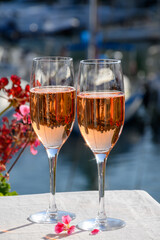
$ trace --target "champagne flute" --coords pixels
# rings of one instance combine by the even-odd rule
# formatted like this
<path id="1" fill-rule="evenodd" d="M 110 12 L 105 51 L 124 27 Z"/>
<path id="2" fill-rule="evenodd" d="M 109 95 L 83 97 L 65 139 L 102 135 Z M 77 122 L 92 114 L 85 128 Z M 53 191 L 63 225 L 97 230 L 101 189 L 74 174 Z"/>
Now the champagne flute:
<path id="1" fill-rule="evenodd" d="M 49 162 L 50 182 L 50 194 L 49 209 L 45 211 L 39 212 L 32 215 L 29 218 L 30 221 L 38 223 L 55 223 L 61 220 L 63 215 L 69 215 L 73 220 L 76 214 L 65 211 L 58 211 L 55 200 L 56 184 L 56 171 L 57 159 L 60 149 L 69 136 L 72 130 L 75 119 L 76 103 L 76 91 L 74 86 L 75 84 L 73 77 L 73 62 L 72 58 L 66 57 L 39 57 L 33 59 L 31 78 L 30 87 L 31 85 L 30 94 L 30 108 L 31 120 L 33 128 L 38 137 L 44 146 L 46 150 L 48 157 Z"/>
<path id="2" fill-rule="evenodd" d="M 104 197 L 105 191 L 105 169 L 108 155 L 120 136 L 124 124 L 125 106 L 124 85 L 121 64 L 121 60 L 107 59 L 94 59 L 92 60 L 83 60 L 80 62 L 78 78 L 77 95 L 77 114 L 79 129 L 85 141 L 92 151 L 95 157 L 97 163 L 98 173 L 99 201 L 99 210 L 96 218 L 85 220 L 81 222 L 77 225 L 78 228 L 84 230 L 92 230 L 96 228 L 102 231 L 117 229 L 125 226 L 125 222 L 119 219 L 107 218 L 105 210 L 105 201 Z"/>

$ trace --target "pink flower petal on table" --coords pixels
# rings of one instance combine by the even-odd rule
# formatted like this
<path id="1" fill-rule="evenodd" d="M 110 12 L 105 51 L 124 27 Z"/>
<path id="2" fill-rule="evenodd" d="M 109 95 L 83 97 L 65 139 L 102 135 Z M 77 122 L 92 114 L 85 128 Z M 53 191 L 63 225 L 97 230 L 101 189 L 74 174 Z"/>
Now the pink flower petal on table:
<path id="1" fill-rule="evenodd" d="M 67 232 L 69 236 L 70 235 L 75 231 L 75 226 L 73 224 L 71 227 L 70 226 Z"/>
<path id="2" fill-rule="evenodd" d="M 18 113 L 13 114 L 13 118 L 14 116 L 17 120 L 18 121 L 22 119 L 23 118 L 22 115 L 17 112 Z"/>
<path id="3" fill-rule="evenodd" d="M 25 105 L 21 105 L 19 109 L 20 109 L 21 114 L 24 116 L 28 115 L 30 113 L 30 109 L 29 106 Z"/>
<path id="4" fill-rule="evenodd" d="M 99 229 L 93 229 L 90 234 L 93 235 L 95 235 L 99 233 Z"/>
<path id="5" fill-rule="evenodd" d="M 72 220 L 70 216 L 68 215 L 66 216 L 62 216 L 62 219 L 63 223 L 67 224 L 68 225 L 71 221 Z"/>
<path id="6" fill-rule="evenodd" d="M 64 224 L 60 222 L 58 222 L 55 226 L 55 231 L 57 234 L 61 233 L 64 229 Z"/>

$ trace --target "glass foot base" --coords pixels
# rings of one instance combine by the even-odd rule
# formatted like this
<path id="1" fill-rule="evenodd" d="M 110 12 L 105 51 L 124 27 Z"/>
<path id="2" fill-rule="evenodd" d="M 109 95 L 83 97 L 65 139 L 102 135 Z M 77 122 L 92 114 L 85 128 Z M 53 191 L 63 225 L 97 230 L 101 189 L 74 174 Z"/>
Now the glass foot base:
<path id="1" fill-rule="evenodd" d="M 61 222 L 62 220 L 62 216 L 64 216 L 68 215 L 73 219 L 71 220 L 75 219 L 76 215 L 73 213 L 72 213 L 65 211 L 57 211 L 56 213 L 52 213 L 48 211 L 41 211 L 43 212 L 39 212 L 29 216 L 28 220 L 35 223 L 43 223 L 41 224 L 54 223 Z"/>
<path id="2" fill-rule="evenodd" d="M 107 231 L 119 229 L 125 226 L 126 225 L 124 221 L 119 219 L 109 218 L 108 218 L 103 221 L 101 221 L 101 222 L 96 219 L 90 219 L 80 222 L 76 227 L 80 229 L 81 230 L 88 230 L 90 231 L 94 229 L 99 229 L 101 231 Z"/>

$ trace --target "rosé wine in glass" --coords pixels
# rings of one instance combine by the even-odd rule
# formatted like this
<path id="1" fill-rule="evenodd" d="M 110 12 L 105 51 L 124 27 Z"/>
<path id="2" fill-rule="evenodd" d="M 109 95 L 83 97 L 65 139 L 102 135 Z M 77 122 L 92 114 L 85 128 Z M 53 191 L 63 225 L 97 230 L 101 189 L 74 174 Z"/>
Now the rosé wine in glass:
<path id="1" fill-rule="evenodd" d="M 69 136 L 72 130 L 75 119 L 76 105 L 76 95 L 75 82 L 73 78 L 73 62 L 72 58 L 66 57 L 39 57 L 34 59 L 33 60 L 31 77 L 30 88 L 30 108 L 31 120 L 33 128 L 37 135 L 39 139 L 45 147 L 48 157 L 49 162 L 50 184 L 50 197 L 49 206 L 48 210 L 44 210 L 44 211 L 33 214 L 29 217 L 30 221 L 38 223 L 56 223 L 62 219 L 62 216 L 69 215 L 71 219 L 75 219 L 75 214 L 67 211 L 61 211 L 57 209 L 55 198 L 56 188 L 56 170 L 58 154 L 62 146 Z"/>
<path id="2" fill-rule="evenodd" d="M 78 78 L 77 95 L 77 114 L 79 129 L 85 141 L 92 151 L 95 157 L 97 163 L 98 173 L 99 201 L 99 210 L 96 218 L 92 218 L 78 223 L 77 227 L 82 230 L 90 230 L 97 229 L 103 231 L 112 230 L 124 227 L 125 226 L 125 222 L 119 219 L 109 218 L 106 216 L 105 209 L 105 171 L 107 159 L 110 152 L 116 143 L 121 133 L 124 124 L 125 108 L 125 102 L 123 78 L 121 64 L 121 60 L 109 59 L 95 59 L 91 60 L 83 60 L 80 62 Z"/>

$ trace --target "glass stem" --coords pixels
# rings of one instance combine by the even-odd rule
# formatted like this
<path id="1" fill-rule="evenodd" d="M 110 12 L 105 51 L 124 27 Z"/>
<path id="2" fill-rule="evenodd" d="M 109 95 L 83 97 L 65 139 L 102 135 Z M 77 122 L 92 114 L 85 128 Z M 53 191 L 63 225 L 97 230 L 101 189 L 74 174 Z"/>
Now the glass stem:
<path id="1" fill-rule="evenodd" d="M 105 205 L 105 173 L 107 157 L 106 153 L 96 153 L 95 155 L 97 163 L 98 171 L 98 180 L 99 196 L 99 209 L 97 219 L 98 221 L 102 221 L 106 220 Z"/>
<path id="2" fill-rule="evenodd" d="M 55 199 L 56 187 L 56 172 L 57 160 L 59 149 L 49 148 L 46 149 L 47 153 L 49 162 L 50 180 L 50 195 L 49 208 L 49 212 L 51 213 L 55 213 L 57 212 L 57 208 Z"/>

